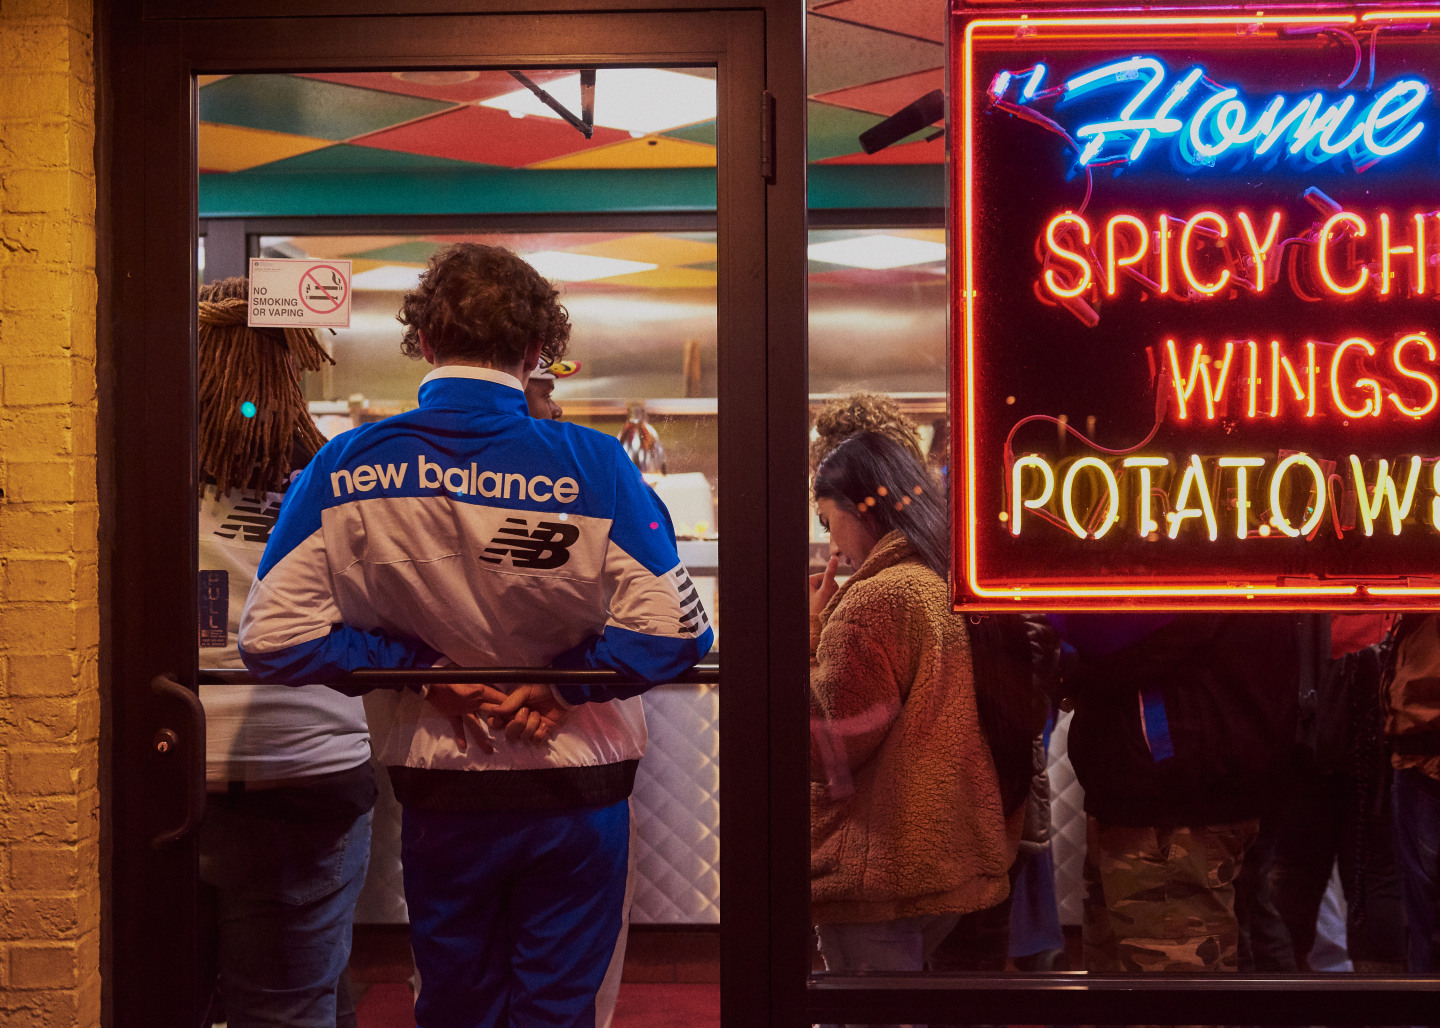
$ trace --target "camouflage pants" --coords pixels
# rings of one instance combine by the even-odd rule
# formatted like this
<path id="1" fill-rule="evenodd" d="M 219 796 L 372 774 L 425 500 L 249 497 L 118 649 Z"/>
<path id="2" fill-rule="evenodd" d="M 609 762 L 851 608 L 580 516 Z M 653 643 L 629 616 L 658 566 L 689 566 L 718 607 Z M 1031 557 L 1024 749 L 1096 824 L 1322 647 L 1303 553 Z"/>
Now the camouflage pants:
<path id="1" fill-rule="evenodd" d="M 1084 966 L 1088 972 L 1236 971 L 1238 939 L 1234 886 L 1246 850 L 1258 832 L 1258 819 L 1224 825 L 1165 828 L 1110 826 L 1090 816 L 1087 820 L 1087 846 L 1083 872 L 1086 890 L 1083 917 Z"/>

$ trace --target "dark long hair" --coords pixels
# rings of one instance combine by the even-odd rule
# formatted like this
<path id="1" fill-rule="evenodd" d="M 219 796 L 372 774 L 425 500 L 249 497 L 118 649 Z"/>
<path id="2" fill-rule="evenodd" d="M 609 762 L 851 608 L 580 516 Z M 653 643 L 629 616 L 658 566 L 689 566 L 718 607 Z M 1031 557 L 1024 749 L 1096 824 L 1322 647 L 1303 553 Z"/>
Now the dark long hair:
<path id="1" fill-rule="evenodd" d="M 948 575 L 950 547 L 948 512 L 941 490 L 922 463 L 895 440 L 876 432 L 859 432 L 840 442 L 821 462 L 815 473 L 814 499 L 829 498 L 868 520 L 882 535 L 898 529 L 916 549 L 922 561 L 943 579 Z"/>

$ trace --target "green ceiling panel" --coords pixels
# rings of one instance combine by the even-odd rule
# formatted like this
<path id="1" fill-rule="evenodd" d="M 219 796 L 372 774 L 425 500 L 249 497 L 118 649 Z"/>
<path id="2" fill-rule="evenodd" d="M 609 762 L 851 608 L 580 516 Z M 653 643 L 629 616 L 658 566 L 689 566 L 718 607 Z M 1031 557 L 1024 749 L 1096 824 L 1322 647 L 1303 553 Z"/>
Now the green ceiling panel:
<path id="1" fill-rule="evenodd" d="M 294 157 L 271 163 L 249 170 L 253 172 L 321 173 L 342 172 L 373 172 L 394 173 L 474 170 L 478 165 L 474 163 L 399 151 L 340 143 Z"/>
<path id="2" fill-rule="evenodd" d="M 420 240 L 414 240 L 349 255 L 355 260 L 374 260 L 401 263 L 425 263 L 440 248 L 442 244 Z"/>
<path id="3" fill-rule="evenodd" d="M 198 116 L 200 120 L 332 140 L 346 140 L 450 108 L 453 104 L 287 75 L 232 75 L 198 89 Z"/>
<path id="4" fill-rule="evenodd" d="M 492 169 L 470 166 L 473 170 L 449 173 L 420 172 L 404 174 L 335 173 L 324 175 L 282 175 L 262 172 L 199 175 L 201 217 L 241 217 L 383 214 L 428 214 L 715 210 L 716 182 L 714 168 L 551 171 Z"/>
<path id="5" fill-rule="evenodd" d="M 860 152 L 859 135 L 883 120 L 880 116 L 851 110 L 828 104 L 811 101 L 807 105 L 808 138 L 807 149 L 808 160 L 812 162 Z"/>
<path id="6" fill-rule="evenodd" d="M 937 164 L 923 165 L 827 165 L 811 166 L 808 171 L 808 200 L 810 209 L 935 208 L 942 208 L 946 205 L 945 166 Z"/>
<path id="7" fill-rule="evenodd" d="M 379 173 L 276 174 L 265 171 L 199 175 L 200 217 L 266 217 L 327 215 L 608 212 L 715 210 L 716 197 L 714 169 L 688 169 L 549 171 L 497 169 L 462 164 L 462 170 Z M 941 165 L 812 165 L 808 170 L 809 207 L 813 209 L 940 208 L 945 207 L 945 168 Z M 714 242 L 714 232 L 670 234 Z"/>
<path id="8" fill-rule="evenodd" d="M 717 134 L 716 121 L 712 120 L 698 124 L 667 131 L 661 134 L 667 137 L 681 139 L 711 145 L 717 145 Z"/>

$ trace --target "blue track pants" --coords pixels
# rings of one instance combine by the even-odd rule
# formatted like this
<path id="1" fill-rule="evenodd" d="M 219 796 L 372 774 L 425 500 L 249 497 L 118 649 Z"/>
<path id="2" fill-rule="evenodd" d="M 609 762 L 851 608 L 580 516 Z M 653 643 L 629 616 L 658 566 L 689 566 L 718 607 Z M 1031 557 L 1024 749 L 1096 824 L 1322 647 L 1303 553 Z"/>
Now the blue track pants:
<path id="1" fill-rule="evenodd" d="M 420 1028 L 594 1028 L 596 997 L 621 930 L 629 841 L 629 809 L 626 801 L 607 806 L 564 811 L 444 812 L 404 809 L 402 825 L 402 858 L 413 949 L 422 984 L 415 1011 Z"/>

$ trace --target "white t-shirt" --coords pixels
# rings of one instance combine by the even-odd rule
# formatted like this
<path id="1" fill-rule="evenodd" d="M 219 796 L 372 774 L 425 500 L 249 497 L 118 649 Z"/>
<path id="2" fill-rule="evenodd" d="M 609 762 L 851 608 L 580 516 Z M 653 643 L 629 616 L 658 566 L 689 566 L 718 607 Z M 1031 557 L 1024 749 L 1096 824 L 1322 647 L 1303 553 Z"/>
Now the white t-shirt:
<path id="1" fill-rule="evenodd" d="M 347 770 L 366 762 L 370 755 L 370 740 L 362 701 L 321 685 L 298 686 L 252 684 L 244 685 L 201 685 L 199 693 L 207 718 L 207 781 L 255 781 L 318 775 Z M 233 491 L 221 498 L 208 486 L 201 501 L 199 517 L 200 668 L 243 668 L 237 644 L 240 615 L 280 507 L 282 494 Z"/>

